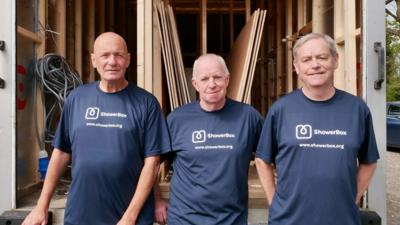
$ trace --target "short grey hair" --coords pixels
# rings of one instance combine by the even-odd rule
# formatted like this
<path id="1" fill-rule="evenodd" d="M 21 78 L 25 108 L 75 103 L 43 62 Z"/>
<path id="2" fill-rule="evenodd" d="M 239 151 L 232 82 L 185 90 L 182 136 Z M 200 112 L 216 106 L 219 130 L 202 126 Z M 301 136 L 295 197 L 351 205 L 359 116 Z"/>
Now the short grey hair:
<path id="1" fill-rule="evenodd" d="M 295 61 L 297 57 L 298 50 L 302 45 L 311 40 L 316 39 L 322 39 L 327 43 L 330 50 L 330 52 L 332 56 L 336 56 L 338 55 L 335 41 L 329 36 L 325 34 L 317 33 L 309 33 L 297 40 L 293 48 L 293 57 Z"/>
<path id="2" fill-rule="evenodd" d="M 216 57 L 223 69 L 224 75 L 229 76 L 229 74 L 230 74 L 225 62 L 225 60 L 219 55 L 211 53 L 207 53 L 202 55 L 195 60 L 193 65 L 192 80 L 194 80 L 197 75 L 197 70 L 198 62 L 205 57 Z"/>

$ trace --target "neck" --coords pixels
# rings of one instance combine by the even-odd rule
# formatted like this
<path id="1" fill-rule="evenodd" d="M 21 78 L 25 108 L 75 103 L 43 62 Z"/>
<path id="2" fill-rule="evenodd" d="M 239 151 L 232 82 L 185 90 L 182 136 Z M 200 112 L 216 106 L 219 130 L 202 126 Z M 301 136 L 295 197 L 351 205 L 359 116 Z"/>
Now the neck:
<path id="1" fill-rule="evenodd" d="M 101 90 L 107 93 L 114 93 L 119 91 L 125 88 L 128 84 L 129 83 L 125 80 L 111 82 L 103 80 L 101 80 L 99 86 Z"/>
<path id="2" fill-rule="evenodd" d="M 200 107 L 205 111 L 210 112 L 219 110 L 223 108 L 225 104 L 226 100 L 224 97 L 223 101 L 216 103 L 207 103 L 202 100 L 200 100 Z"/>
<path id="3" fill-rule="evenodd" d="M 328 100 L 333 97 L 335 93 L 335 89 L 334 86 L 325 87 L 317 88 L 308 88 L 304 86 L 302 89 L 303 94 L 308 98 L 315 101 L 323 101 Z"/>

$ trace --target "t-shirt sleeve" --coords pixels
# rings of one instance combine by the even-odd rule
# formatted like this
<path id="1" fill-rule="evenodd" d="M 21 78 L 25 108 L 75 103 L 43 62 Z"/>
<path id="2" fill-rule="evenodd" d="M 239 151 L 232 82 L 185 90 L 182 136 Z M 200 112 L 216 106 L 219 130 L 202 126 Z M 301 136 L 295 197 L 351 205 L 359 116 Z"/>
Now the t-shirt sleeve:
<path id="1" fill-rule="evenodd" d="M 376 142 L 373 125 L 372 118 L 370 111 L 368 109 L 367 115 L 365 119 L 365 131 L 364 140 L 358 153 L 358 158 L 360 163 L 363 164 L 368 164 L 377 162 L 379 158 L 379 154 Z"/>
<path id="2" fill-rule="evenodd" d="M 252 143 L 254 143 L 252 151 L 255 152 L 256 150 L 257 145 L 260 139 L 260 137 L 263 125 L 263 120 L 260 114 L 254 108 L 254 112 L 255 111 L 253 120 L 254 122 L 254 135 Z"/>
<path id="3" fill-rule="evenodd" d="M 64 105 L 60 120 L 57 127 L 56 131 L 55 136 L 52 143 L 53 147 L 59 149 L 64 152 L 69 153 L 71 153 L 71 142 L 69 133 L 70 129 L 70 125 L 71 109 L 70 111 L 71 106 L 71 102 L 70 98 L 68 98 Z"/>
<path id="4" fill-rule="evenodd" d="M 270 163 L 274 163 L 277 150 L 276 132 L 275 125 L 276 122 L 273 109 L 271 109 L 268 113 L 263 125 L 258 144 L 256 151 L 256 157 L 263 159 L 265 162 Z"/>
<path id="5" fill-rule="evenodd" d="M 145 126 L 144 145 L 144 156 L 147 157 L 151 156 L 160 155 L 169 152 L 171 148 L 170 143 L 170 139 L 165 119 L 162 113 L 161 108 L 155 98 L 150 101 L 150 103 L 148 108 L 148 112 Z"/>

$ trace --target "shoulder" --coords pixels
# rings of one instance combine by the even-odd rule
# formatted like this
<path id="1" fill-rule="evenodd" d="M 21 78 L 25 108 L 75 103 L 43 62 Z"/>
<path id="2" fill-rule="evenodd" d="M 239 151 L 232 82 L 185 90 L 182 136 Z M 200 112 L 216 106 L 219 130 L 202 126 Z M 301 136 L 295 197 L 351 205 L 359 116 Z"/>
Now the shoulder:
<path id="1" fill-rule="evenodd" d="M 169 112 L 168 118 L 171 119 L 182 116 L 187 115 L 189 115 L 193 113 L 198 110 L 199 106 L 199 102 L 198 101 L 194 101 L 194 102 L 189 103 L 178 107 L 175 109 L 170 113 Z"/>
<path id="2" fill-rule="evenodd" d="M 340 105 L 344 107 L 346 106 L 352 108 L 356 108 L 361 111 L 362 111 L 367 114 L 371 113 L 370 112 L 369 108 L 365 102 L 364 100 L 359 97 L 349 93 L 342 90 L 336 89 L 336 90 L 338 93 L 338 101 L 340 101 Z"/>
<path id="3" fill-rule="evenodd" d="M 140 105 L 147 108 L 160 107 L 159 103 L 156 97 L 152 94 L 144 89 L 133 84 L 129 83 L 127 90 L 128 95 L 132 100 L 135 104 Z"/>
<path id="4" fill-rule="evenodd" d="M 282 111 L 286 108 L 284 107 L 289 107 L 294 104 L 298 104 L 302 98 L 301 89 L 297 89 L 283 96 L 274 102 L 268 111 L 268 114 L 275 113 Z"/>
<path id="5" fill-rule="evenodd" d="M 231 99 L 227 98 L 227 99 L 226 103 L 229 108 L 236 113 L 239 112 L 259 117 L 261 117 L 260 113 L 252 106 L 248 104 Z"/>

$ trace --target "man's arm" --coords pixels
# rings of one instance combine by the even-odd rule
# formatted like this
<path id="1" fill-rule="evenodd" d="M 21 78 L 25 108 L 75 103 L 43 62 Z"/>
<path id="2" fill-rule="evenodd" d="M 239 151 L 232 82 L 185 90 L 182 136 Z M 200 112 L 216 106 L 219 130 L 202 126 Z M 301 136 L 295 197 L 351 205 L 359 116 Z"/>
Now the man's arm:
<path id="1" fill-rule="evenodd" d="M 144 165 L 142 169 L 134 195 L 127 209 L 121 219 L 118 223 L 118 225 L 130 225 L 135 224 L 141 209 L 146 201 L 151 190 L 153 186 L 157 173 L 158 173 L 160 160 L 159 156 L 151 156 L 144 159 Z"/>
<path id="2" fill-rule="evenodd" d="M 272 165 L 267 163 L 263 160 L 260 158 L 256 157 L 255 159 L 255 163 L 260 181 L 266 194 L 267 200 L 269 205 L 273 204 L 272 203 L 272 200 L 275 193 L 275 185 L 274 170 Z"/>
<path id="3" fill-rule="evenodd" d="M 57 183 L 59 179 L 62 175 L 67 167 L 69 160 L 70 162 L 71 155 L 56 148 L 55 148 L 52 153 L 42 190 L 36 206 L 32 211 L 26 218 L 22 224 L 23 225 L 43 225 L 47 224 L 47 217 L 50 201 L 56 187 Z"/>
<path id="4" fill-rule="evenodd" d="M 357 174 L 357 193 L 356 198 L 355 200 L 357 205 L 358 205 L 363 194 L 367 188 L 372 177 L 376 168 L 377 164 L 378 163 L 373 163 L 369 164 L 359 164 Z"/>
<path id="5" fill-rule="evenodd" d="M 167 223 L 167 216 L 168 202 L 163 199 L 162 200 L 161 193 L 159 184 L 159 180 L 157 175 L 157 179 L 153 186 L 155 205 L 155 210 L 154 214 L 155 220 L 158 224 L 163 225 Z"/>

